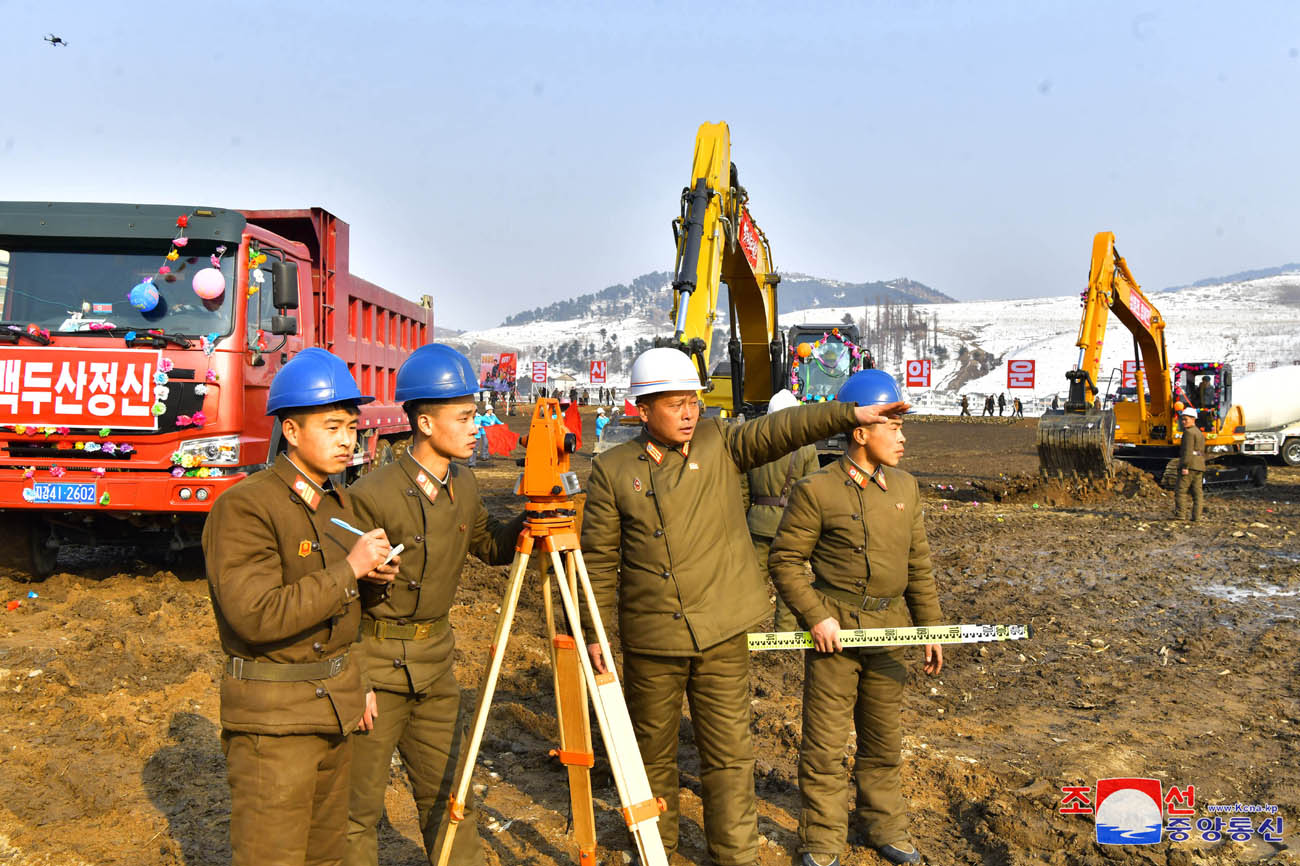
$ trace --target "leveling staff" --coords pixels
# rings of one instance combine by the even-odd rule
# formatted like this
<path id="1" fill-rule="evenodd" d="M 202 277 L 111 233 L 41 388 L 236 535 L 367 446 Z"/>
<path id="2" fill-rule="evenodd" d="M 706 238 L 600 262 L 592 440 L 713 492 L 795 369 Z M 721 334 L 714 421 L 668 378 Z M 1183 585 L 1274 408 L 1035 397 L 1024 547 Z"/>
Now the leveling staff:
<path id="1" fill-rule="evenodd" d="M 469 552 L 492 566 L 511 562 L 523 517 L 505 526 L 487 515 L 473 473 L 451 462 L 472 456 L 476 433 L 474 396 L 479 388 L 470 360 L 446 345 L 430 344 L 415 350 L 397 372 L 395 395 L 408 415 L 413 435 L 411 449 L 392 464 L 375 469 L 349 489 L 361 526 L 384 525 L 394 540 L 405 545 L 402 566 L 396 581 L 379 593 L 364 591 L 360 646 L 355 652 L 373 687 L 379 714 L 372 730 L 355 738 L 346 866 L 374 866 L 377 862 L 377 824 L 382 816 L 394 748 L 398 749 L 412 786 L 425 848 L 431 856 L 437 851 L 461 750 L 460 691 L 453 671 L 454 639 L 447 617 Z M 472 797 L 453 844 L 451 863 L 484 863 Z"/>
<path id="2" fill-rule="evenodd" d="M 796 484 L 772 545 L 768 566 L 778 589 L 798 618 L 810 628 L 816 651 L 806 653 L 799 783 L 803 804 L 799 828 L 803 866 L 835 866 L 846 843 L 849 814 L 843 758 L 850 731 L 856 724 L 857 744 L 854 773 L 857 797 L 856 816 L 868 842 L 891 863 L 918 863 L 921 857 L 909 839 L 906 806 L 900 788 L 902 687 L 906 677 L 902 648 L 842 649 L 837 633 L 842 629 L 908 626 L 908 612 L 916 626 L 938 625 L 941 617 L 916 479 L 896 467 L 905 449 L 901 417 L 882 425 L 854 429 L 844 457 Z M 841 388 L 836 399 L 860 405 L 893 405 L 901 396 L 896 381 L 881 370 L 856 372 Z M 943 665 L 941 644 L 924 645 L 925 673 L 936 675 Z M 803 568 L 811 562 L 815 580 L 810 586 Z"/>
<path id="3" fill-rule="evenodd" d="M 740 490 L 741 473 L 824 437 L 881 422 L 906 405 L 866 407 L 830 402 L 792 408 L 741 424 L 725 424 L 718 418 L 699 423 L 698 378 L 689 357 L 674 348 L 658 348 L 642 353 L 632 365 L 630 391 L 647 425 L 638 438 L 603 453 L 593 460 L 582 532 L 582 547 L 602 617 L 610 623 L 617 603 L 624 660 L 624 685 L 628 706 L 653 793 L 668 803 L 659 827 L 669 856 L 678 842 L 678 794 L 677 747 L 683 694 L 689 702 L 701 767 L 705 831 L 711 860 L 720 866 L 754 863 L 758 851 L 746 630 L 770 615 L 767 590 L 752 550 Z M 598 672 L 607 668 L 598 643 L 587 647 Z"/>
<path id="4" fill-rule="evenodd" d="M 288 450 L 271 467 L 236 484 L 216 501 L 206 521 L 202 540 L 211 597 L 222 648 L 228 656 L 221 686 L 221 738 L 231 792 L 230 832 L 234 866 L 297 866 L 340 863 L 344 853 L 351 749 L 348 733 L 371 724 L 374 706 L 368 704 L 359 666 L 349 655 L 361 619 L 358 579 L 392 581 L 398 562 L 382 565 L 391 550 L 383 528 L 356 538 L 335 526 L 330 520 L 356 521 L 348 496 L 330 484 L 329 476 L 346 470 L 356 445 L 358 406 L 374 398 L 362 396 L 343 362 L 324 350 L 309 347 L 280 369 L 268 391 L 267 412 L 278 416 Z"/>

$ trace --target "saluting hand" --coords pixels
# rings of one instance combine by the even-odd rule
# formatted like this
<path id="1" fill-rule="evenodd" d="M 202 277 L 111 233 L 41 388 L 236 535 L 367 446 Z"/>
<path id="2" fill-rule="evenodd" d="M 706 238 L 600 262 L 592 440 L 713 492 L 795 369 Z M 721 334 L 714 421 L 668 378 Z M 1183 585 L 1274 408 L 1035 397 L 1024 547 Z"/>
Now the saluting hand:
<path id="1" fill-rule="evenodd" d="M 903 402 L 894 402 L 894 403 L 870 406 L 856 406 L 855 411 L 857 423 L 861 426 L 867 426 L 884 423 L 905 414 L 910 408 L 910 404 Z"/>
<path id="2" fill-rule="evenodd" d="M 356 577 L 360 579 L 378 568 L 388 556 L 391 548 L 384 529 L 376 528 L 359 537 L 347 557 Z"/>

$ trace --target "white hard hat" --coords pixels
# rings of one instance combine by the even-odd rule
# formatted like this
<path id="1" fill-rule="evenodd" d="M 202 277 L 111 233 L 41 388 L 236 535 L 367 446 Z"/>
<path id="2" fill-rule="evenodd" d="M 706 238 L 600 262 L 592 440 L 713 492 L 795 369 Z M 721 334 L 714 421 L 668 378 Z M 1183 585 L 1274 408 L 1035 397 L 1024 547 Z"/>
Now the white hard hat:
<path id="1" fill-rule="evenodd" d="M 801 404 L 798 399 L 789 389 L 782 389 L 772 396 L 768 404 L 768 414 Z"/>
<path id="2" fill-rule="evenodd" d="M 633 399 L 656 393 L 679 391 L 699 391 L 702 385 L 695 367 L 688 356 L 678 349 L 663 347 L 649 349 L 638 356 L 632 364 L 628 394 Z"/>
<path id="3" fill-rule="evenodd" d="M 606 414 L 605 410 L 603 407 L 599 407 L 597 411 L 598 415 L 602 416 Z"/>
<path id="4" fill-rule="evenodd" d="M 1180 416 L 1195 419 L 1198 417 L 1198 413 L 1196 409 L 1190 406 L 1185 408 L 1180 412 Z"/>

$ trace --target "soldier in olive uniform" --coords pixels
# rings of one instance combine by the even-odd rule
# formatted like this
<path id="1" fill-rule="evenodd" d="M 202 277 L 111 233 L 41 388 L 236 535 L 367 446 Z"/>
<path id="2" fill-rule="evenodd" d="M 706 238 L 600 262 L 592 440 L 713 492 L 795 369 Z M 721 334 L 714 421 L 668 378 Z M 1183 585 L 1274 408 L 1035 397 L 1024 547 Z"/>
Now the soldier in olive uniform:
<path id="1" fill-rule="evenodd" d="M 751 469 L 742 477 L 742 486 L 748 501 L 747 521 L 757 561 L 766 586 L 768 574 L 767 562 L 772 539 L 775 534 L 790 492 L 795 482 L 820 468 L 816 446 L 809 443 L 787 456 Z M 795 618 L 778 593 L 775 603 L 774 630 L 789 631 L 798 628 Z M 798 399 L 788 390 L 781 390 L 768 403 L 768 414 L 799 405 Z"/>
<path id="2" fill-rule="evenodd" d="M 1190 520 L 1197 521 L 1201 518 L 1203 492 L 1202 485 L 1205 468 L 1205 434 L 1195 425 L 1197 410 L 1188 406 L 1180 412 L 1179 418 L 1182 435 L 1175 501 L 1175 518 L 1181 520 L 1188 519 L 1188 497 L 1191 497 Z"/>
<path id="3" fill-rule="evenodd" d="M 593 462 L 582 530 L 582 547 L 602 618 L 611 622 L 617 609 L 624 663 L 623 680 L 628 707 L 653 793 L 668 803 L 659 827 L 669 856 L 678 842 L 678 793 L 677 747 L 683 696 L 688 700 L 700 759 L 705 831 L 711 861 L 722 866 L 753 863 L 758 853 L 753 750 L 750 729 L 749 659 L 745 631 L 768 615 L 767 593 L 750 545 L 739 483 L 742 472 L 828 436 L 885 420 L 884 415 L 905 406 L 864 408 L 833 402 L 798 407 L 737 425 L 700 417 L 696 369 L 684 353 L 669 347 L 644 351 L 632 365 L 630 395 L 637 400 L 646 428 L 638 438 L 598 455 Z M 598 643 L 587 646 L 597 672 L 607 669 Z"/>
<path id="4" fill-rule="evenodd" d="M 383 529 L 375 529 L 358 539 L 330 522 L 334 517 L 350 523 L 356 519 L 347 495 L 330 484 L 329 475 L 345 471 L 355 448 L 358 405 L 373 399 L 361 395 L 344 362 L 322 349 L 304 349 L 278 372 L 269 389 L 267 411 L 279 416 L 288 452 L 277 457 L 272 467 L 235 484 L 213 504 L 202 537 L 211 599 L 226 663 L 221 686 L 221 738 L 231 792 L 230 835 L 234 866 L 297 866 L 340 863 L 344 853 L 352 730 L 372 724 L 374 707 L 367 701 L 360 665 L 349 654 L 361 619 L 358 580 L 392 581 L 397 561 L 383 565 L 391 550 Z"/>
<path id="5" fill-rule="evenodd" d="M 469 552 L 492 566 L 511 562 L 523 517 L 506 526 L 489 516 L 480 497 L 474 474 L 451 461 L 468 459 L 475 448 L 475 373 L 469 360 L 450 347 L 433 343 L 416 350 L 397 372 L 395 395 L 408 414 L 413 434 L 412 448 L 394 463 L 369 473 L 349 489 L 361 525 L 384 525 L 393 541 L 405 545 L 402 567 L 396 581 L 382 593 L 363 592 L 360 647 L 354 654 L 365 668 L 380 711 L 372 731 L 354 739 L 351 806 L 349 816 L 347 866 L 374 866 L 377 862 L 377 825 L 383 814 L 394 747 L 398 750 L 412 785 L 425 847 L 432 861 L 437 856 L 461 749 L 461 694 L 453 672 L 454 638 L 447 617 Z M 452 864 L 484 863 L 472 799 L 452 845 Z"/>
<path id="6" fill-rule="evenodd" d="M 882 426 L 854 429 L 845 457 L 796 484 L 772 547 L 769 566 L 780 593 L 812 634 L 816 651 L 806 653 L 799 782 L 803 805 L 799 827 L 804 866 L 835 865 L 846 843 L 849 819 L 843 756 L 850 733 L 856 724 L 857 748 L 853 772 L 857 797 L 856 816 L 868 843 L 892 863 L 920 862 L 920 855 L 909 840 L 905 800 L 901 793 L 901 697 L 906 675 L 901 648 L 842 649 L 837 634 L 842 629 L 893 627 L 912 625 L 940 625 L 941 617 L 916 479 L 895 467 L 904 452 L 900 417 Z M 856 372 L 842 387 L 836 399 L 861 405 L 891 404 L 900 398 L 896 381 L 881 370 Z M 942 667 L 942 645 L 930 644 L 924 647 L 925 672 L 936 675 Z M 811 586 L 803 574 L 806 562 L 811 562 L 815 578 Z"/>

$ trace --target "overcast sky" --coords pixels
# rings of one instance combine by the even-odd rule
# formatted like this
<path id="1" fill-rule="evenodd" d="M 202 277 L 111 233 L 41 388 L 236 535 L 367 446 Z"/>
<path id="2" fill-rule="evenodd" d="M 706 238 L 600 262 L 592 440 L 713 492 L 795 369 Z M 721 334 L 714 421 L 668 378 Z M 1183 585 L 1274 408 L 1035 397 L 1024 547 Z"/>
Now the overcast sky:
<path id="1" fill-rule="evenodd" d="M 352 224 L 353 271 L 406 296 L 432 293 L 439 325 L 492 326 L 509 313 L 672 267 L 670 224 L 689 173 L 695 130 L 705 120 L 730 122 L 735 161 L 780 269 L 857 282 L 907 276 L 960 299 L 1067 294 L 1083 288 L 1092 234 L 1112 229 L 1138 280 L 1149 289 L 1300 260 L 1300 3 L 1089 2 L 869 3 L 382 3 L 334 2 L 116 3 L 0 0 L 0 76 L 6 91 L 0 118 L 0 198 L 195 203 L 238 208 L 324 206 Z M 70 42 L 65 50 L 41 40 L 50 31 Z"/>

